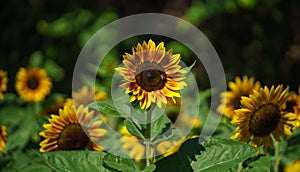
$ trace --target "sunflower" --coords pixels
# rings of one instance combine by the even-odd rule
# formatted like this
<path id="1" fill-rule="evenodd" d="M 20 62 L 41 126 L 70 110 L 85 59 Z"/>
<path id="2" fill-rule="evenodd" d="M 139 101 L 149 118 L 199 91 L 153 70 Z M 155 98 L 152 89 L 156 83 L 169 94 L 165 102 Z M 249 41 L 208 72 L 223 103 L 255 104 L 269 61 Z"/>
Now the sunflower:
<path id="1" fill-rule="evenodd" d="M 48 76 L 45 70 L 44 69 L 36 68 L 30 68 L 26 69 L 21 67 L 18 72 L 16 76 L 16 90 L 21 98 L 25 101 L 32 102 L 38 102 L 42 101 L 45 97 L 45 96 L 49 94 L 52 87 L 51 79 Z"/>
<path id="2" fill-rule="evenodd" d="M 293 161 L 292 163 L 285 166 L 284 171 L 285 172 L 296 172 L 300 171 L 300 159 Z"/>
<path id="3" fill-rule="evenodd" d="M 102 120 L 98 119 L 94 111 L 90 111 L 82 105 L 75 109 L 72 104 L 71 106 L 65 106 L 64 108 L 59 110 L 59 115 L 51 115 L 51 119 L 49 119 L 50 124 L 44 124 L 45 131 L 40 132 L 39 135 L 46 139 L 40 143 L 41 148 L 40 149 L 41 152 L 45 152 L 61 150 L 80 150 L 87 149 L 100 150 L 104 149 L 99 145 L 94 144 L 93 142 L 98 142 L 106 136 L 107 130 L 101 128 Z"/>
<path id="4" fill-rule="evenodd" d="M 152 40 L 149 40 L 147 44 L 144 40 L 142 46 L 139 42 L 136 48 L 132 48 L 132 54 L 125 53 L 123 56 L 123 61 L 124 67 L 119 67 L 115 69 L 123 76 L 124 83 L 119 86 L 126 89 L 126 94 L 130 94 L 130 102 L 139 101 L 140 109 L 148 109 L 152 103 L 156 103 L 160 108 L 163 105 L 167 104 L 168 98 L 175 102 L 174 97 L 181 97 L 179 91 L 183 89 L 187 84 L 183 81 L 186 77 L 184 75 L 187 71 L 182 69 L 179 64 L 180 60 L 180 54 L 173 55 L 171 50 L 165 51 L 164 43 L 162 41 L 157 47 Z"/>
<path id="5" fill-rule="evenodd" d="M 129 157 L 130 157 L 136 161 L 134 162 L 139 162 L 144 158 L 145 152 L 145 146 L 142 142 L 141 140 L 134 136 L 129 133 L 126 127 L 127 126 L 122 126 L 119 132 L 119 133 L 123 135 L 120 139 L 120 141 L 122 144 L 121 149 L 125 150 L 129 150 Z"/>
<path id="6" fill-rule="evenodd" d="M 0 70 L 0 100 L 4 99 L 3 98 L 3 91 L 4 93 L 7 89 L 7 81 L 8 83 L 7 73 L 6 71 Z"/>
<path id="7" fill-rule="evenodd" d="M 7 138 L 6 126 L 2 125 L 0 125 L 0 153 L 3 152 L 6 146 Z"/>
<path id="8" fill-rule="evenodd" d="M 284 105 L 283 106 L 284 111 L 294 113 L 297 115 L 297 120 L 295 120 L 294 125 L 295 129 L 296 128 L 300 127 L 300 96 L 296 93 L 293 91 L 290 94 L 290 95 L 288 99 Z M 300 92 L 300 87 L 299 89 L 299 94 Z"/>
<path id="9" fill-rule="evenodd" d="M 101 91 L 97 88 L 96 87 L 92 89 L 89 88 L 85 85 L 76 91 L 72 93 L 73 99 L 73 103 L 74 101 L 75 106 L 83 105 L 87 105 L 92 102 L 97 101 L 107 100 L 107 93 L 103 91 Z"/>
<path id="10" fill-rule="evenodd" d="M 253 77 L 249 77 L 245 75 L 241 79 L 238 75 L 235 79 L 235 82 L 229 81 L 228 86 L 230 89 L 230 91 L 226 91 L 222 93 L 221 92 L 220 98 L 221 96 L 221 105 L 218 106 L 217 110 L 221 115 L 222 113 L 226 116 L 232 119 L 234 116 L 234 110 L 240 108 L 240 101 L 242 96 L 247 96 L 252 93 L 254 92 L 252 91 L 260 87 L 260 82 L 258 81 L 255 82 L 255 78 Z"/>
<path id="11" fill-rule="evenodd" d="M 267 147 L 273 148 L 273 142 L 272 137 L 279 142 L 281 136 L 286 137 L 292 134 L 291 130 L 293 126 L 293 123 L 296 117 L 294 113 L 286 113 L 282 111 L 282 106 L 287 100 L 289 96 L 288 87 L 284 91 L 282 85 L 278 85 L 275 89 L 273 85 L 270 90 L 268 87 L 261 88 L 255 91 L 248 97 L 243 96 L 241 102 L 242 108 L 235 110 L 236 117 L 231 121 L 232 124 L 237 125 L 236 132 L 230 139 L 235 139 L 239 138 L 239 141 L 244 142 L 249 142 L 253 135 L 252 146 L 259 146 L 263 145 L 264 150 L 265 154 L 267 151 Z"/>
<path id="12" fill-rule="evenodd" d="M 63 108 L 66 103 L 66 100 L 68 100 L 64 97 L 58 97 L 57 99 L 52 102 L 51 103 L 51 104 L 46 106 L 46 107 L 42 109 L 40 113 L 42 117 L 43 116 L 46 116 L 52 114 L 57 114 L 59 110 L 59 109 Z"/>

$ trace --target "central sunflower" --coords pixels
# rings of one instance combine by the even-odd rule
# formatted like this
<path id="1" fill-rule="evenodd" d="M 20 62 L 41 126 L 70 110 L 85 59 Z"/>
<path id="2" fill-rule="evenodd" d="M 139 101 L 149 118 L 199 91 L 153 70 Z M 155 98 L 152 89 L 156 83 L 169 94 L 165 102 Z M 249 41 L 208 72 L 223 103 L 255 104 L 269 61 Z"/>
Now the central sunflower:
<path id="1" fill-rule="evenodd" d="M 90 111 L 82 105 L 75 109 L 74 108 L 73 104 L 68 104 L 64 108 L 59 110 L 59 115 L 51 115 L 51 119 L 49 119 L 50 124 L 44 124 L 43 126 L 46 130 L 38 134 L 46 139 L 40 143 L 40 151 L 43 152 L 62 150 L 82 150 L 86 149 L 99 150 L 104 150 L 101 146 L 94 143 L 93 141 L 97 142 L 105 136 L 108 131 L 100 127 L 103 122 L 99 119 L 95 120 L 95 116 L 94 111 Z"/>
<path id="2" fill-rule="evenodd" d="M 125 53 L 123 61 L 124 67 L 119 67 L 115 69 L 123 76 L 124 82 L 120 87 L 126 88 L 126 93 L 130 95 L 130 102 L 136 101 L 140 101 L 140 105 L 141 109 L 148 109 L 152 103 L 156 103 L 160 107 L 167 104 L 168 99 L 171 99 L 174 103 L 175 101 L 174 97 L 180 97 L 179 91 L 183 89 L 183 87 L 188 85 L 183 81 L 186 77 L 184 75 L 187 71 L 183 70 L 179 64 L 180 60 L 180 54 L 173 55 L 171 50 L 165 51 L 164 43 L 162 41 L 157 47 L 152 40 L 149 40 L 147 44 L 144 40 L 142 45 L 139 43 L 136 48 L 132 48 L 132 54 Z"/>
<path id="3" fill-rule="evenodd" d="M 270 90 L 266 87 L 256 90 L 248 97 L 242 97 L 241 104 L 242 108 L 235 110 L 236 117 L 230 122 L 233 124 L 238 126 L 236 129 L 236 134 L 232 136 L 232 139 L 236 139 L 239 138 L 241 142 L 248 142 L 253 135 L 252 146 L 259 146 L 264 145 L 264 151 L 266 154 L 268 146 L 273 148 L 273 143 L 271 135 L 275 140 L 279 142 L 281 136 L 285 137 L 292 134 L 291 131 L 294 121 L 296 117 L 294 113 L 287 113 L 283 111 L 283 106 L 286 102 L 289 96 L 288 89 L 282 90 L 283 86 L 281 85 L 276 87 L 276 90 L 273 85 Z"/>

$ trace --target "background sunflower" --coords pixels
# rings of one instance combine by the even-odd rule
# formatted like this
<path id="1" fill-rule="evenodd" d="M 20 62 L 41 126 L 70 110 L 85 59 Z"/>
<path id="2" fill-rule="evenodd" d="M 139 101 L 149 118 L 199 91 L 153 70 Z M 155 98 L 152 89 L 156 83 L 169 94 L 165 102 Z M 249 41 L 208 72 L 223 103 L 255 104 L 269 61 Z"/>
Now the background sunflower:
<path id="1" fill-rule="evenodd" d="M 44 100 L 45 96 L 49 94 L 52 87 L 52 83 L 45 70 L 44 69 L 36 68 L 25 68 L 21 67 L 18 72 L 16 76 L 16 82 L 15 86 L 16 90 L 19 95 L 24 101 L 33 102 L 39 102 L 43 100 Z"/>
<path id="2" fill-rule="evenodd" d="M 3 99 L 3 91 L 4 93 L 7 89 L 7 81 L 8 83 L 7 73 L 6 71 L 0 70 L 0 100 Z"/>
<path id="3" fill-rule="evenodd" d="M 239 141 L 244 142 L 248 142 L 253 136 L 252 145 L 257 146 L 264 145 L 264 152 L 267 153 L 267 147 L 273 148 L 273 137 L 276 141 L 280 142 L 281 136 L 285 138 L 292 134 L 291 130 L 293 126 L 293 123 L 296 117 L 294 113 L 285 113 L 282 109 L 282 105 L 285 104 L 288 98 L 289 94 L 288 87 L 284 91 L 282 85 L 280 85 L 275 88 L 273 85 L 270 90 L 267 86 L 258 90 L 254 90 L 253 94 L 248 97 L 242 97 L 241 103 L 242 107 L 236 111 L 235 109 L 236 117 L 231 122 L 232 124 L 237 125 L 236 132 L 232 137 L 233 140 L 239 138 Z"/>
<path id="4" fill-rule="evenodd" d="M 103 138 L 107 132 L 106 130 L 100 127 L 103 122 L 99 119 L 95 120 L 97 118 L 94 111 L 90 111 L 86 108 L 81 105 L 75 110 L 73 106 L 66 106 L 59 111 L 59 115 L 51 115 L 51 119 L 49 119 L 50 124 L 43 124 L 45 130 L 38 134 L 46 139 L 39 143 L 41 147 L 40 150 L 41 152 L 45 152 L 61 150 L 82 150 L 90 148 L 103 151 L 102 147 L 92 143 L 92 141 L 98 141 Z"/>

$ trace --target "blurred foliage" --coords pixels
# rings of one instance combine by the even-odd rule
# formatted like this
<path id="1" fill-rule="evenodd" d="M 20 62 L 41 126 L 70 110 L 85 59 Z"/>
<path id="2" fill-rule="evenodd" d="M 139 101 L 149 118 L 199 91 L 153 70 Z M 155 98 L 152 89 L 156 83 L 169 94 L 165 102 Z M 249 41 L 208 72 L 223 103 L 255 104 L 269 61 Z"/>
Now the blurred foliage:
<path id="1" fill-rule="evenodd" d="M 235 76 L 245 74 L 254 76 L 264 84 L 282 84 L 290 85 L 292 90 L 297 90 L 299 85 L 300 71 L 300 1 L 294 0 L 266 0 L 262 1 L 254 0 L 174 0 L 152 1 L 142 0 L 138 1 L 128 0 L 72 1 L 64 1 L 28 0 L 22 1 L 13 0 L 1 2 L 0 22 L 1 26 L 0 39 L 0 69 L 7 70 L 9 79 L 8 90 L 0 104 L 0 123 L 9 126 L 7 130 L 9 137 L 4 156 L 0 154 L 0 169 L 4 171 L 16 170 L 33 171 L 54 171 L 67 166 L 73 168 L 63 170 L 82 170 L 71 164 L 88 160 L 81 168 L 86 170 L 105 169 L 121 170 L 125 169 L 136 170 L 143 170 L 132 161 L 108 154 L 85 152 L 74 152 L 62 153 L 54 157 L 51 153 L 41 154 L 32 150 L 38 150 L 38 144 L 41 139 L 37 133 L 42 130 L 42 125 L 47 122 L 47 117 L 38 115 L 42 109 L 49 106 L 60 97 L 70 97 L 71 95 L 73 69 L 81 49 L 90 38 L 102 27 L 118 19 L 126 16 L 144 12 L 157 12 L 171 14 L 184 19 L 196 26 L 207 36 L 218 53 L 224 67 L 227 79 L 232 81 Z M 90 64 L 89 69 L 98 71 L 96 85 L 110 94 L 111 80 L 114 74 L 114 70 L 120 63 L 125 52 L 130 53 L 131 47 L 150 38 L 157 42 L 164 41 L 167 49 L 172 49 L 174 53 L 180 53 L 184 62 L 189 66 L 197 59 L 194 53 L 186 46 L 170 38 L 154 35 L 142 35 L 126 39 L 111 50 L 106 56 L 100 66 Z M 15 95 L 15 77 L 18 67 L 34 66 L 45 68 L 53 81 L 52 93 L 42 104 L 25 104 Z M 184 169 L 203 169 L 196 162 L 201 160 L 202 156 L 191 157 L 191 147 L 198 145 L 198 138 L 184 143 L 179 152 L 161 160 L 150 166 L 143 171 L 160 171 Z M 196 63 L 192 70 L 199 84 L 201 104 L 198 116 L 202 121 L 206 121 L 206 115 L 209 111 L 208 99 L 210 99 L 209 80 L 205 70 L 201 63 Z M 299 130 L 290 138 L 281 144 L 282 164 L 287 164 L 299 158 Z M 238 160 L 245 160 L 243 164 L 246 171 L 257 171 L 266 170 L 265 164 L 270 164 L 270 157 L 264 156 L 257 158 L 252 157 L 247 159 L 241 155 Z M 225 118 L 217 129 L 214 136 L 221 138 L 229 138 L 234 129 Z M 249 152 L 249 156 L 255 151 L 239 143 L 235 143 Z M 231 166 L 229 162 L 213 168 L 217 169 Z M 102 103 L 102 108 L 114 110 L 109 104 Z M 197 147 L 198 153 L 205 148 L 209 150 L 209 146 L 203 146 Z M 215 143 L 225 147 L 232 143 L 226 143 L 220 142 Z M 164 124 L 153 124 L 161 127 L 158 132 L 164 129 Z M 86 157 L 83 159 L 71 158 L 75 156 Z M 199 128 L 196 132 L 192 130 L 192 134 L 199 134 Z M 220 149 L 217 157 L 222 158 Z M 190 166 L 193 159 L 194 164 Z M 130 122 L 125 125 L 130 126 Z"/>
<path id="2" fill-rule="evenodd" d="M 274 0 L 259 1 L 255 0 L 226 0 L 222 1 L 214 0 L 208 1 L 202 0 L 150 1 L 115 1 L 111 0 L 91 1 L 80 1 L 72 2 L 27 0 L 21 2 L 14 0 L 1 3 L 1 10 L 0 57 L 0 67 L 8 71 L 9 78 L 14 81 L 15 72 L 21 66 L 44 66 L 56 83 L 53 90 L 70 94 L 72 74 L 76 59 L 85 42 L 101 27 L 121 17 L 142 12 L 159 12 L 168 13 L 183 18 L 198 27 L 209 39 L 217 51 L 223 63 L 228 80 L 232 80 L 234 76 L 244 74 L 253 75 L 267 84 L 274 84 L 282 81 L 286 84 L 290 84 L 293 89 L 298 87 L 299 81 L 295 79 L 300 77 L 298 70 L 300 66 L 300 24 L 299 20 L 300 12 L 300 2 L 293 0 L 286 1 Z M 126 42 L 104 61 L 102 67 L 111 69 L 118 64 L 110 65 L 114 63 L 119 63 L 123 53 L 136 42 L 141 42 L 144 37 L 138 37 L 132 42 L 133 38 Z M 180 51 L 186 63 L 190 63 L 194 60 L 188 60 L 195 58 L 188 48 L 169 39 L 164 39 L 168 48 L 172 47 L 175 52 Z M 99 70 L 100 77 L 107 77 L 107 70 Z M 208 87 L 207 79 L 199 80 L 204 83 L 199 86 Z M 13 82 L 9 82 L 9 90 L 13 91 Z"/>

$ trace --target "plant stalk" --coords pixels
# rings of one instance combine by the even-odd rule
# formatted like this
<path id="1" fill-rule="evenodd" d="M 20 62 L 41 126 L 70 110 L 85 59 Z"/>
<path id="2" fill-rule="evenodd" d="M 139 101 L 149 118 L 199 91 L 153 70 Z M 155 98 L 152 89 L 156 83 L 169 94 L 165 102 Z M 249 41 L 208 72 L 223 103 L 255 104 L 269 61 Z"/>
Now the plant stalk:
<path id="1" fill-rule="evenodd" d="M 275 141 L 275 159 L 274 172 L 278 172 L 279 170 L 280 159 L 279 154 L 279 142 L 277 141 Z"/>
<path id="2" fill-rule="evenodd" d="M 146 166 L 148 167 L 151 163 L 151 144 L 150 146 L 151 142 L 151 117 L 152 111 L 148 111 L 147 114 L 147 118 L 146 133 Z"/>

